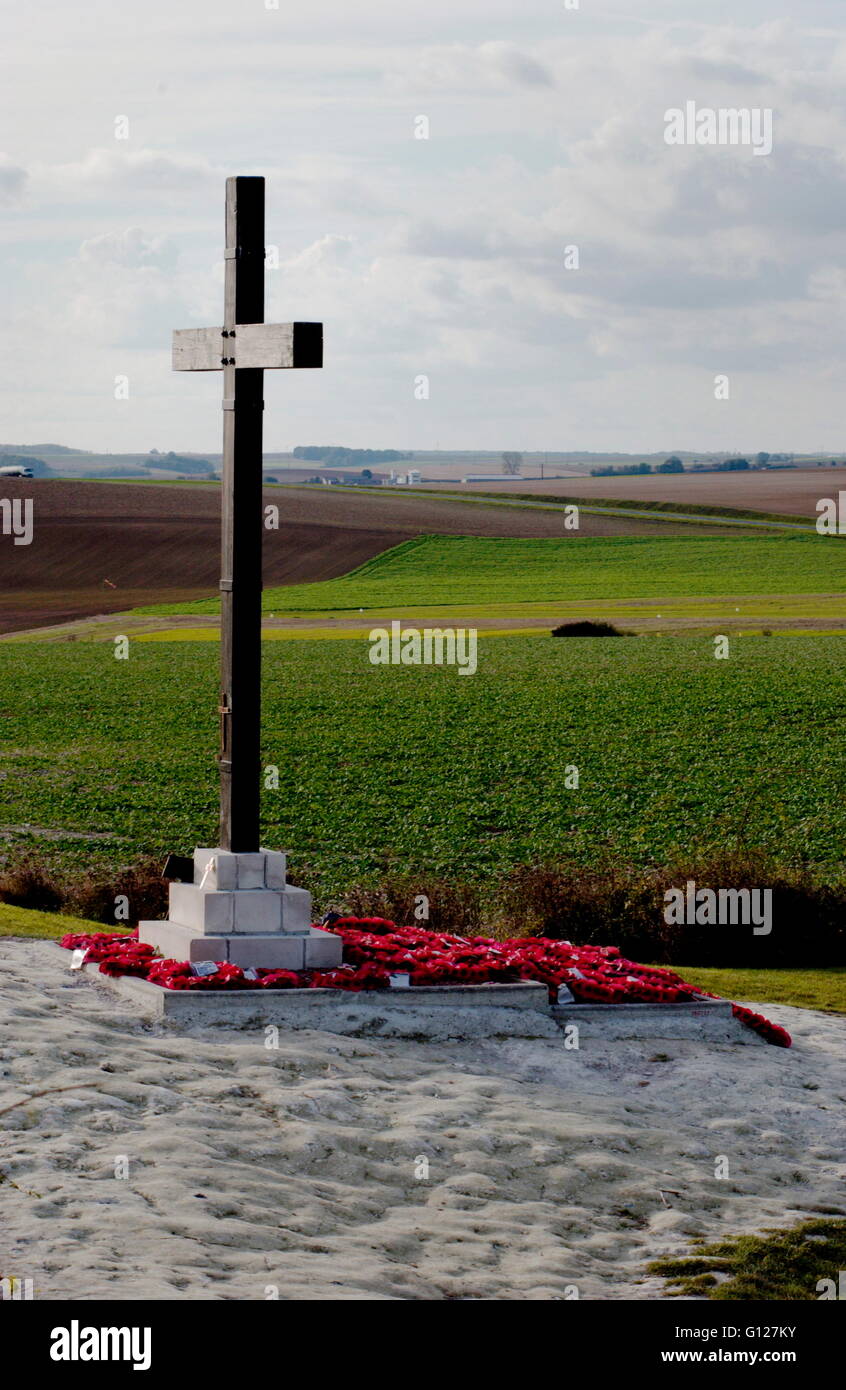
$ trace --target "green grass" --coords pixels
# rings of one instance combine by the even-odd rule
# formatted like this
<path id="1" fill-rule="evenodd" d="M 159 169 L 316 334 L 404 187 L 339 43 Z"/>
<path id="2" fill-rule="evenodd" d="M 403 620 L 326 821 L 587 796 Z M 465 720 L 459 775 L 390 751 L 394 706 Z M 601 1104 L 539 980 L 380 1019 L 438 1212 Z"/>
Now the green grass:
<path id="1" fill-rule="evenodd" d="M 43 939 L 59 939 L 67 933 L 118 931 L 122 929 L 68 915 L 32 910 L 0 902 L 0 937 L 25 937 Z"/>
<path id="2" fill-rule="evenodd" d="M 731 1237 L 716 1243 L 702 1244 L 688 1257 L 655 1261 L 648 1266 L 649 1272 L 669 1280 L 671 1295 L 738 1301 L 796 1301 L 819 1300 L 823 1291 L 816 1286 L 823 1280 L 831 1280 L 837 1291 L 840 1271 L 846 1268 L 846 1220 L 819 1219 L 805 1222 L 789 1230 L 769 1230 L 763 1235 Z"/>
<path id="3" fill-rule="evenodd" d="M 846 1013 L 846 967 L 831 967 L 823 969 L 775 969 L 761 970 L 739 969 L 717 969 L 692 966 L 676 965 L 675 969 L 690 983 L 709 992 L 737 1001 L 782 1004 L 834 1013 Z"/>
<path id="4" fill-rule="evenodd" d="M 481 636 L 477 674 L 467 678 L 446 667 L 373 667 L 365 641 L 266 643 L 262 763 L 279 767 L 279 788 L 263 791 L 263 843 L 290 849 L 293 868 L 325 905 L 353 882 L 394 869 L 494 883 L 509 867 L 565 854 L 598 863 L 611 851 L 643 866 L 707 846 L 753 848 L 840 871 L 846 839 L 846 637 L 732 638 L 730 660 L 716 661 L 708 638 L 592 639 L 588 641 Z M 107 644 L 33 644 L 0 647 L 0 829 L 27 823 L 52 830 L 54 837 L 17 837 L 57 867 L 123 865 L 142 853 L 189 852 L 197 844 L 214 843 L 217 819 L 217 646 L 212 643 L 136 643 L 120 662 Z M 61 830 L 111 837 L 81 841 L 62 838 Z M 570 763 L 581 770 L 578 790 L 565 785 Z"/>
<path id="5" fill-rule="evenodd" d="M 410 540 L 374 558 L 344 577 L 323 582 L 267 589 L 263 596 L 264 612 L 343 610 L 417 606 L 515 604 L 543 601 L 845 593 L 846 589 L 846 546 L 838 546 L 826 537 L 787 534 L 777 537 L 640 538 L 527 540 L 429 536 Z M 219 598 L 190 603 L 152 606 L 136 610 L 142 613 L 213 613 L 219 611 Z"/>

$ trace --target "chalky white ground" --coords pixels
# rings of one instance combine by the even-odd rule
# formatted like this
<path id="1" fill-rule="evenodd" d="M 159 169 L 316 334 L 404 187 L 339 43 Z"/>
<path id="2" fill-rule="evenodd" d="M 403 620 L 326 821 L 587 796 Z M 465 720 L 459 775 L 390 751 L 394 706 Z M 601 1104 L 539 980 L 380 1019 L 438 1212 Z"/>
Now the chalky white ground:
<path id="1" fill-rule="evenodd" d="M 846 1019 L 791 1008 L 755 1006 L 792 1031 L 794 1049 L 775 1049 L 752 1036 L 742 1045 L 619 1041 L 572 1052 L 555 1038 L 427 1042 L 280 1031 L 279 1050 L 267 1050 L 262 1030 L 170 1029 L 143 1021 L 124 1000 L 69 972 L 64 960 L 42 942 L 0 941 L 0 1109 L 39 1091 L 51 1091 L 0 1117 L 0 1276 L 32 1277 L 41 1299 L 265 1299 L 275 1285 L 281 1299 L 561 1299 L 571 1284 L 587 1299 L 658 1298 L 665 1286 L 643 1270 L 648 1259 L 688 1250 L 689 1239 L 794 1222 L 826 1209 L 846 1213 L 843 1186 Z M 714 1162 L 727 1155 L 730 1178 L 715 1180 Z M 129 1158 L 129 1178 L 113 1176 L 118 1155 Z M 428 1159 L 428 1180 L 414 1176 L 421 1157 Z"/>

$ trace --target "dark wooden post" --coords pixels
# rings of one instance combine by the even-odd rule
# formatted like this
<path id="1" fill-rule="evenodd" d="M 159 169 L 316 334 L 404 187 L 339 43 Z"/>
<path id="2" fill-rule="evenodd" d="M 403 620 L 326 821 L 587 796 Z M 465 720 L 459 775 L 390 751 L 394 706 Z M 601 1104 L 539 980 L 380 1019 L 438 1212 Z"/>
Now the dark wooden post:
<path id="1" fill-rule="evenodd" d="M 177 330 L 173 336 L 173 369 L 180 371 L 223 371 L 224 394 L 222 506 L 220 738 L 219 761 L 221 785 L 219 847 L 239 854 L 259 851 L 262 543 L 262 425 L 264 369 L 322 368 L 323 336 L 321 323 L 264 324 L 264 178 L 238 176 L 226 180 L 225 290 L 223 327 Z"/>
<path id="2" fill-rule="evenodd" d="M 259 850 L 261 657 L 263 369 L 255 368 L 236 369 L 229 359 L 234 359 L 236 325 L 264 322 L 264 179 L 259 177 L 227 178 L 224 330 L 221 353 L 224 374 L 222 504 L 220 742 L 220 848 L 237 852 L 253 852 Z"/>

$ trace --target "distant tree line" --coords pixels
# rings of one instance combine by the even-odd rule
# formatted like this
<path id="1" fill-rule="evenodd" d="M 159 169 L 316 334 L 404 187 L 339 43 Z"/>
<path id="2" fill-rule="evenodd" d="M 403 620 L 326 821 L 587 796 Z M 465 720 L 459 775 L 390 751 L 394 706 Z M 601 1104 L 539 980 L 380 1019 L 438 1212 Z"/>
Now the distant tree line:
<path id="1" fill-rule="evenodd" d="M 294 457 L 305 461 L 318 461 L 332 467 L 376 466 L 393 463 L 406 459 L 413 458 L 413 454 L 407 451 L 388 450 L 355 449 L 338 446 L 296 446 L 293 451 Z"/>
<path id="2" fill-rule="evenodd" d="M 591 476 L 599 477 L 610 476 L 625 476 L 651 474 L 682 474 L 685 470 L 682 461 L 678 456 L 671 456 L 654 468 L 647 463 L 617 467 L 609 466 L 591 469 Z M 692 472 L 723 472 L 748 470 L 752 466 L 747 458 L 735 457 L 718 462 L 706 464 L 696 463 L 692 465 Z M 776 467 L 775 460 L 787 459 L 788 455 L 771 455 L 764 450 L 755 455 L 755 464 L 759 467 Z M 793 467 L 793 463 L 784 463 L 781 467 Z"/>
<path id="3" fill-rule="evenodd" d="M 214 470 L 210 462 L 206 460 L 179 456 L 172 451 L 165 454 L 160 453 L 157 449 L 152 449 L 149 456 L 150 466 L 166 471 L 173 471 L 182 473 L 199 474 L 206 476 L 212 474 Z"/>
<path id="4" fill-rule="evenodd" d="M 591 470 L 591 476 L 601 477 L 606 476 L 626 476 L 650 474 L 654 471 L 651 465 L 645 462 L 640 464 L 617 467 L 610 466 Z M 665 469 L 664 465 L 659 466 L 661 471 L 676 471 Z"/>
<path id="5" fill-rule="evenodd" d="M 698 472 L 716 472 L 747 471 L 751 466 L 748 459 L 742 458 L 731 458 L 721 462 L 707 465 L 699 464 L 693 464 L 693 471 Z"/>

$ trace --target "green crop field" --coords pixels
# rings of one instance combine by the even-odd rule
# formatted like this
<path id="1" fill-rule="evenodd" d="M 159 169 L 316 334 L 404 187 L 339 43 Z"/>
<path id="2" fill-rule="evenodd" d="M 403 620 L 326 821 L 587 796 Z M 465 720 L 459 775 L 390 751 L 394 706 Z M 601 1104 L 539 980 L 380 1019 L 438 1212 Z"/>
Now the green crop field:
<path id="1" fill-rule="evenodd" d="M 846 838 L 846 636 L 732 638 L 729 660 L 716 660 L 708 637 L 562 640 L 481 635 L 477 674 L 462 678 L 453 667 L 373 667 L 365 639 L 267 644 L 262 762 L 279 768 L 279 787 L 263 792 L 264 843 L 290 849 L 294 873 L 315 890 L 321 907 L 348 884 L 392 867 L 492 881 L 509 866 L 571 851 L 588 863 L 611 848 L 644 864 L 692 847 L 745 845 L 831 867 L 843 861 Z M 217 648 L 212 644 L 131 643 L 128 661 L 95 643 L 21 644 L 0 648 L 0 830 L 8 843 L 27 843 L 60 866 L 126 863 L 142 852 L 186 851 L 216 838 Z M 565 786 L 567 765 L 579 768 L 579 789 Z"/>
<path id="2" fill-rule="evenodd" d="M 784 535 L 776 537 L 537 539 L 526 540 L 465 537 L 421 537 L 402 544 L 378 556 L 344 577 L 329 581 L 266 590 L 262 599 L 266 613 L 398 608 L 449 605 L 509 605 L 544 601 L 805 594 L 846 594 L 846 547 L 826 536 Z M 220 600 L 214 597 L 191 604 L 158 606 L 137 611 L 161 614 L 218 612 Z"/>

